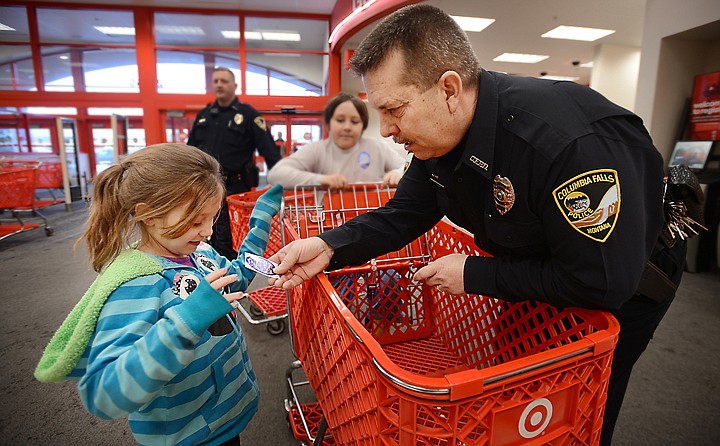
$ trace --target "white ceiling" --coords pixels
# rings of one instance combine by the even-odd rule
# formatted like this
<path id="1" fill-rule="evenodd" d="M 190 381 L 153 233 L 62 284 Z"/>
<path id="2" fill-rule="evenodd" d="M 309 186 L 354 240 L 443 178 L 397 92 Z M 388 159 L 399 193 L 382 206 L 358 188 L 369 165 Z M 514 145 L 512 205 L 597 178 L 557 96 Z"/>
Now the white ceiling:
<path id="1" fill-rule="evenodd" d="M 484 68 L 513 74 L 538 76 L 543 72 L 553 75 L 578 76 L 580 83 L 589 84 L 591 69 L 574 66 L 573 61 L 585 63 L 593 60 L 595 49 L 600 44 L 622 45 L 639 47 L 641 43 L 646 0 L 428 0 L 427 3 L 437 6 L 452 15 L 476 16 L 496 19 L 493 24 L 480 33 L 468 33 L 480 61 Z M 78 0 L 79 3 L 125 5 L 147 5 L 176 8 L 185 6 L 196 8 L 200 6 L 210 9 L 282 11 L 324 14 L 331 14 L 335 2 L 331 0 L 205 0 L 198 2 L 171 0 Z M 593 42 L 584 42 L 541 38 L 540 35 L 559 25 L 568 25 L 615 29 L 615 33 Z M 551 56 L 544 61 L 534 64 L 500 63 L 491 60 L 503 52 L 543 54 Z M 370 31 L 371 26 L 352 37 L 343 48 L 353 48 Z M 343 75 L 343 88 L 352 91 L 359 86 L 350 75 Z M 66 4 L 68 0 L 50 0 Z"/>

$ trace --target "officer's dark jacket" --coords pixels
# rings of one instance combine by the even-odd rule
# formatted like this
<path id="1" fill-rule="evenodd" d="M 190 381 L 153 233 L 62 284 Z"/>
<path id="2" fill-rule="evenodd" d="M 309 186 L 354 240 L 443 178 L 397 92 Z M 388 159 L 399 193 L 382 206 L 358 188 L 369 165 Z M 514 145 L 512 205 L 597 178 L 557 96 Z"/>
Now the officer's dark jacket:
<path id="1" fill-rule="evenodd" d="M 663 163 L 639 117 L 612 103 L 590 88 L 571 83 L 517 77 L 482 71 L 476 111 L 468 133 L 457 147 L 442 157 L 423 161 L 414 158 L 399 184 L 395 196 L 385 207 L 357 218 L 339 228 L 320 236 L 336 250 L 330 268 L 361 263 L 382 253 L 402 247 L 432 227 L 444 216 L 474 234 L 477 246 L 495 257 L 469 257 L 464 266 L 465 291 L 513 300 L 539 300 L 561 307 L 618 308 L 634 294 L 663 222 Z M 496 177 L 504 177 L 511 183 L 516 201 L 503 216 L 492 195 Z"/>
<path id="2" fill-rule="evenodd" d="M 269 169 L 280 159 L 279 150 L 266 128 L 265 122 L 259 113 L 251 105 L 240 103 L 236 97 L 228 107 L 220 107 L 217 101 L 200 111 L 193 124 L 188 140 L 188 144 L 199 148 L 217 159 L 226 174 L 233 174 L 242 173 L 245 166 L 253 162 L 253 156 L 255 149 L 264 157 Z"/>

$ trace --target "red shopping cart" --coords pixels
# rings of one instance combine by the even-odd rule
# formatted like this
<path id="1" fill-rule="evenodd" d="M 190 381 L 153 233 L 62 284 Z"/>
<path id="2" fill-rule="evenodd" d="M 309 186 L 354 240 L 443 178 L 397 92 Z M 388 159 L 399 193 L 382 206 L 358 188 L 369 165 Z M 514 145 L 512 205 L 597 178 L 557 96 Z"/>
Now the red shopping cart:
<path id="1" fill-rule="evenodd" d="M 619 330 L 618 322 L 607 313 L 573 308 L 560 309 L 537 302 L 514 303 L 479 295 L 451 296 L 411 279 L 415 271 L 425 263 L 454 252 L 485 255 L 476 249 L 470 234 L 442 220 L 431 231 L 398 253 L 382 257 L 364 265 L 321 274 L 289 292 L 292 344 L 336 444 L 349 445 L 459 445 L 598 444 L 613 351 Z M 289 240 L 327 230 L 358 210 L 342 208 L 311 209 L 291 209 L 284 219 L 284 233 Z M 307 405 L 297 401 L 290 401 L 291 425 Z M 322 423 L 305 429 L 318 429 L 317 438 L 324 435 Z M 357 196 L 368 192 L 353 190 Z"/>
<path id="2" fill-rule="evenodd" d="M 14 165 L 6 164 L 0 166 L 0 210 L 11 213 L 11 219 L 3 219 L 0 223 L 0 240 L 16 234 L 41 227 L 39 224 L 26 222 L 21 216 L 22 211 L 31 211 L 33 216 L 43 219 L 45 232 L 49 236 L 53 234 L 53 229 L 48 226 L 46 217 L 35 208 L 35 189 L 37 174 L 37 165 Z"/>

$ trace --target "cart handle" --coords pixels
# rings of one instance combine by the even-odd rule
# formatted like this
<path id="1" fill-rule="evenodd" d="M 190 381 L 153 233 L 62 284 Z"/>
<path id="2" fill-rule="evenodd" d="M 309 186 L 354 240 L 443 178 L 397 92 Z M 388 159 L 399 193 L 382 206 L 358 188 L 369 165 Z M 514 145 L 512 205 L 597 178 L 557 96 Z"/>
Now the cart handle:
<path id="1" fill-rule="evenodd" d="M 592 347 L 586 347 L 576 351 L 566 354 L 509 372 L 503 374 L 488 378 L 482 381 L 482 387 L 478 388 L 478 382 L 473 382 L 471 394 L 479 394 L 485 386 L 509 378 L 542 368 L 592 351 Z M 415 392 L 428 395 L 449 395 L 451 400 L 456 400 L 464 397 L 456 393 L 462 389 L 449 387 L 447 388 L 428 388 L 408 383 L 393 375 L 384 369 L 375 358 L 372 358 L 372 363 L 380 373 L 387 379 L 396 385 L 405 389 Z M 473 369 L 465 372 L 475 374 L 479 370 Z M 463 386 L 462 380 L 457 380 L 458 386 Z M 455 374 L 462 376 L 464 372 L 460 372 Z M 451 379 L 451 374 L 445 377 Z M 358 336 L 353 332 L 356 337 Z"/>

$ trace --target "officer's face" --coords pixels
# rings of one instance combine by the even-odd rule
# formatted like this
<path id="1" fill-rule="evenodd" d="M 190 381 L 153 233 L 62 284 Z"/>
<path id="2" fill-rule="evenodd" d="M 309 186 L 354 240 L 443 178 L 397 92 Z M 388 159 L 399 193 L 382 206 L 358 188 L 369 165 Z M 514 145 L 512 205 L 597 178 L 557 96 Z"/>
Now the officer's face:
<path id="1" fill-rule="evenodd" d="M 234 99 L 237 86 L 230 72 L 224 71 L 217 71 L 213 73 L 212 79 L 214 92 L 218 102 L 226 104 L 230 102 Z"/>
<path id="2" fill-rule="evenodd" d="M 345 101 L 336 107 L 330 120 L 329 129 L 330 136 L 335 144 L 342 149 L 349 149 L 356 145 L 362 134 L 363 130 L 363 122 L 357 110 L 351 101 Z"/>
<path id="3" fill-rule="evenodd" d="M 416 157 L 423 160 L 441 156 L 453 149 L 458 140 L 458 135 L 451 135 L 452 116 L 447 107 L 443 90 L 436 86 L 424 91 L 412 85 L 404 85 L 400 78 L 405 69 L 401 54 L 389 54 L 379 67 L 365 74 L 363 80 L 370 104 L 379 111 L 382 137 L 392 136 L 395 143 L 404 144 L 406 150 L 413 152 Z"/>

